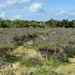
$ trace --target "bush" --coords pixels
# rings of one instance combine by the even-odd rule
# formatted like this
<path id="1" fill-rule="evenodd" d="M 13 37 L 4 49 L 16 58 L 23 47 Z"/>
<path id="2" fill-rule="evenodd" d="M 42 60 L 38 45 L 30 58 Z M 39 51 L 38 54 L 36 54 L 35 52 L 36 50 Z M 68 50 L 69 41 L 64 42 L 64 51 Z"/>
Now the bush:
<path id="1" fill-rule="evenodd" d="M 17 57 L 14 55 L 10 55 L 9 54 L 5 55 L 5 58 L 3 58 L 4 63 L 5 62 L 12 63 L 16 61 L 17 61 Z"/>
<path id="2" fill-rule="evenodd" d="M 47 61 L 47 59 L 50 60 L 50 59 L 63 61 L 68 61 L 67 56 L 65 52 L 65 50 L 62 46 L 51 43 L 41 43 L 39 47 L 38 48 L 39 51 L 41 52 L 42 56 L 46 58 Z"/>
<path id="3" fill-rule="evenodd" d="M 0 56 L 7 54 L 9 54 L 15 47 L 11 45 L 10 45 L 2 44 L 4 45 L 0 45 Z"/>
<path id="4" fill-rule="evenodd" d="M 22 36 L 16 35 L 14 35 L 13 40 L 16 46 L 18 46 L 23 44 L 23 40 Z"/>
<path id="5" fill-rule="evenodd" d="M 34 66 L 41 65 L 41 63 L 40 59 L 36 58 L 25 58 L 21 60 L 20 63 L 21 66 L 26 66 L 27 67 Z"/>
<path id="6" fill-rule="evenodd" d="M 26 42 L 30 40 L 35 40 L 33 39 L 37 37 L 37 33 L 27 33 L 23 35 L 14 35 L 13 38 L 13 42 L 18 46 L 22 45 Z"/>
<path id="7" fill-rule="evenodd" d="M 65 51 L 68 57 L 74 57 L 75 53 L 75 47 L 74 47 L 71 45 L 65 47 Z"/>

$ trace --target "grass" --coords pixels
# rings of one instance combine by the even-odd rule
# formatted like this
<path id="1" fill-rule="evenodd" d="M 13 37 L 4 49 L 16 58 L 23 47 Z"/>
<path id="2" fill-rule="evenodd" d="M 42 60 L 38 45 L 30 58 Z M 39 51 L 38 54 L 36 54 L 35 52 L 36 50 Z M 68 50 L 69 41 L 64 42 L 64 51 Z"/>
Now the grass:
<path id="1" fill-rule="evenodd" d="M 32 65 L 34 67 L 42 64 L 40 60 L 37 58 L 25 58 L 21 60 L 20 63 L 21 66 L 31 67 Z"/>
<path id="2" fill-rule="evenodd" d="M 47 42 L 49 43 L 43 42 L 37 45 L 38 50 L 39 49 L 42 48 L 48 50 L 46 49 L 52 50 L 56 50 L 56 45 L 53 43 L 51 43 Z"/>
<path id="3" fill-rule="evenodd" d="M 12 55 L 10 55 L 12 56 L 7 58 L 7 60 L 9 60 L 8 63 L 9 62 L 11 61 L 9 59 L 11 58 L 11 60 L 17 61 L 15 62 L 12 62 L 12 66 L 14 67 L 7 67 L 9 68 L 4 70 L 5 71 L 6 70 L 5 74 L 9 73 L 10 74 L 14 73 L 14 75 L 28 74 L 28 75 L 32 73 L 38 75 L 57 75 L 55 74 L 60 75 L 69 75 L 69 73 L 72 74 L 74 74 L 74 65 L 73 67 L 74 64 L 72 62 L 74 61 L 74 57 L 72 61 L 72 57 L 69 61 L 71 61 L 71 63 L 66 63 L 65 64 L 59 61 L 48 60 L 44 62 L 41 61 L 36 59 L 36 60 L 33 58 L 39 57 L 37 58 L 43 57 L 38 53 L 40 52 L 38 52 L 33 48 L 34 49 L 28 48 L 28 49 L 22 46 L 19 47 L 12 52 L 12 53 L 10 54 L 15 54 L 16 52 L 16 56 L 21 55 L 22 56 L 21 59 L 19 58 L 21 60 L 18 61 L 14 60 L 12 57 L 14 56 Z M 21 54 L 25 52 L 25 55 Z M 16 65 L 16 63 L 17 62 L 18 62 L 18 65 Z M 4 73 L 2 69 L 3 75 Z M 42 62 L 42 66 L 41 64 Z M 10 70 L 8 69 L 10 68 Z M 72 68 L 69 68 L 70 67 Z"/>
<path id="4" fill-rule="evenodd" d="M 48 70 L 45 68 L 39 68 L 37 69 L 35 74 L 38 75 L 56 75 L 57 73 L 53 71 L 49 70 Z"/>
<path id="5" fill-rule="evenodd" d="M 1 32 L 3 32 L 0 35 L 1 35 L 0 40 L 0 51 L 1 51 L 0 53 L 4 59 L 1 59 L 0 62 L 1 67 L 0 71 L 0 75 L 2 74 L 5 75 L 12 75 L 12 72 L 15 75 L 31 75 L 29 74 L 36 75 L 74 75 L 75 73 L 75 62 L 74 64 L 75 60 L 75 34 L 74 36 L 75 29 L 66 29 L 62 28 L 64 29 L 58 28 L 48 29 L 44 28 L 46 29 L 36 29 L 32 28 L 28 29 L 29 28 L 25 29 L 5 29 L 5 31 L 4 33 L 2 28 L 0 31 Z M 21 43 L 20 45 L 16 45 L 15 42 L 17 43 Z M 13 51 L 9 52 L 10 48 Z M 32 43 L 32 45 L 29 44 Z M 2 55 L 1 53 L 2 51 Z"/>

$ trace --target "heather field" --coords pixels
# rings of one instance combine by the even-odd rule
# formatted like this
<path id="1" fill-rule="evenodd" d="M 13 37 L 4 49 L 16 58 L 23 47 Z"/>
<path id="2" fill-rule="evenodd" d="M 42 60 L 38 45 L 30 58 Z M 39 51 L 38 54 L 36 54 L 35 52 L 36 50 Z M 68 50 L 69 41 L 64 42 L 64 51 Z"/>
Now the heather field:
<path id="1" fill-rule="evenodd" d="M 75 29 L 73 28 L 12 28 L 14 29 L 6 28 L 1 28 L 0 31 L 0 75 L 75 75 Z"/>

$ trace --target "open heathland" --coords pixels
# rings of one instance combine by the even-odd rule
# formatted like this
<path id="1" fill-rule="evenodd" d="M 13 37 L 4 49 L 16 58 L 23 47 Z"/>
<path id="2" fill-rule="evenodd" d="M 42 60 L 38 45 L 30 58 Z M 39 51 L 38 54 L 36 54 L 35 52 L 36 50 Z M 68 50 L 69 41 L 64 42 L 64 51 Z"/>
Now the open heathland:
<path id="1" fill-rule="evenodd" d="M 19 28 L 15 29 L 5 28 L 6 29 L 2 28 L 0 30 L 0 75 L 75 75 L 75 29 L 69 28 L 65 29 L 67 28 Z"/>

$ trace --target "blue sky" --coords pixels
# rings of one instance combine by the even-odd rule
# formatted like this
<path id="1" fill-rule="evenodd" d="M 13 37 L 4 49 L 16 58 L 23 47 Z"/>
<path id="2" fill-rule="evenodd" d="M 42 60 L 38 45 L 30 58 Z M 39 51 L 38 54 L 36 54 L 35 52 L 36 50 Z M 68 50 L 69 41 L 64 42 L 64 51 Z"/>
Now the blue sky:
<path id="1" fill-rule="evenodd" d="M 0 0 L 0 17 L 4 19 L 9 19 L 13 20 L 17 19 L 32 20 L 41 21 L 45 21 L 51 19 L 51 18 L 59 20 L 65 19 L 69 19 L 70 20 L 75 19 L 75 0 Z"/>

